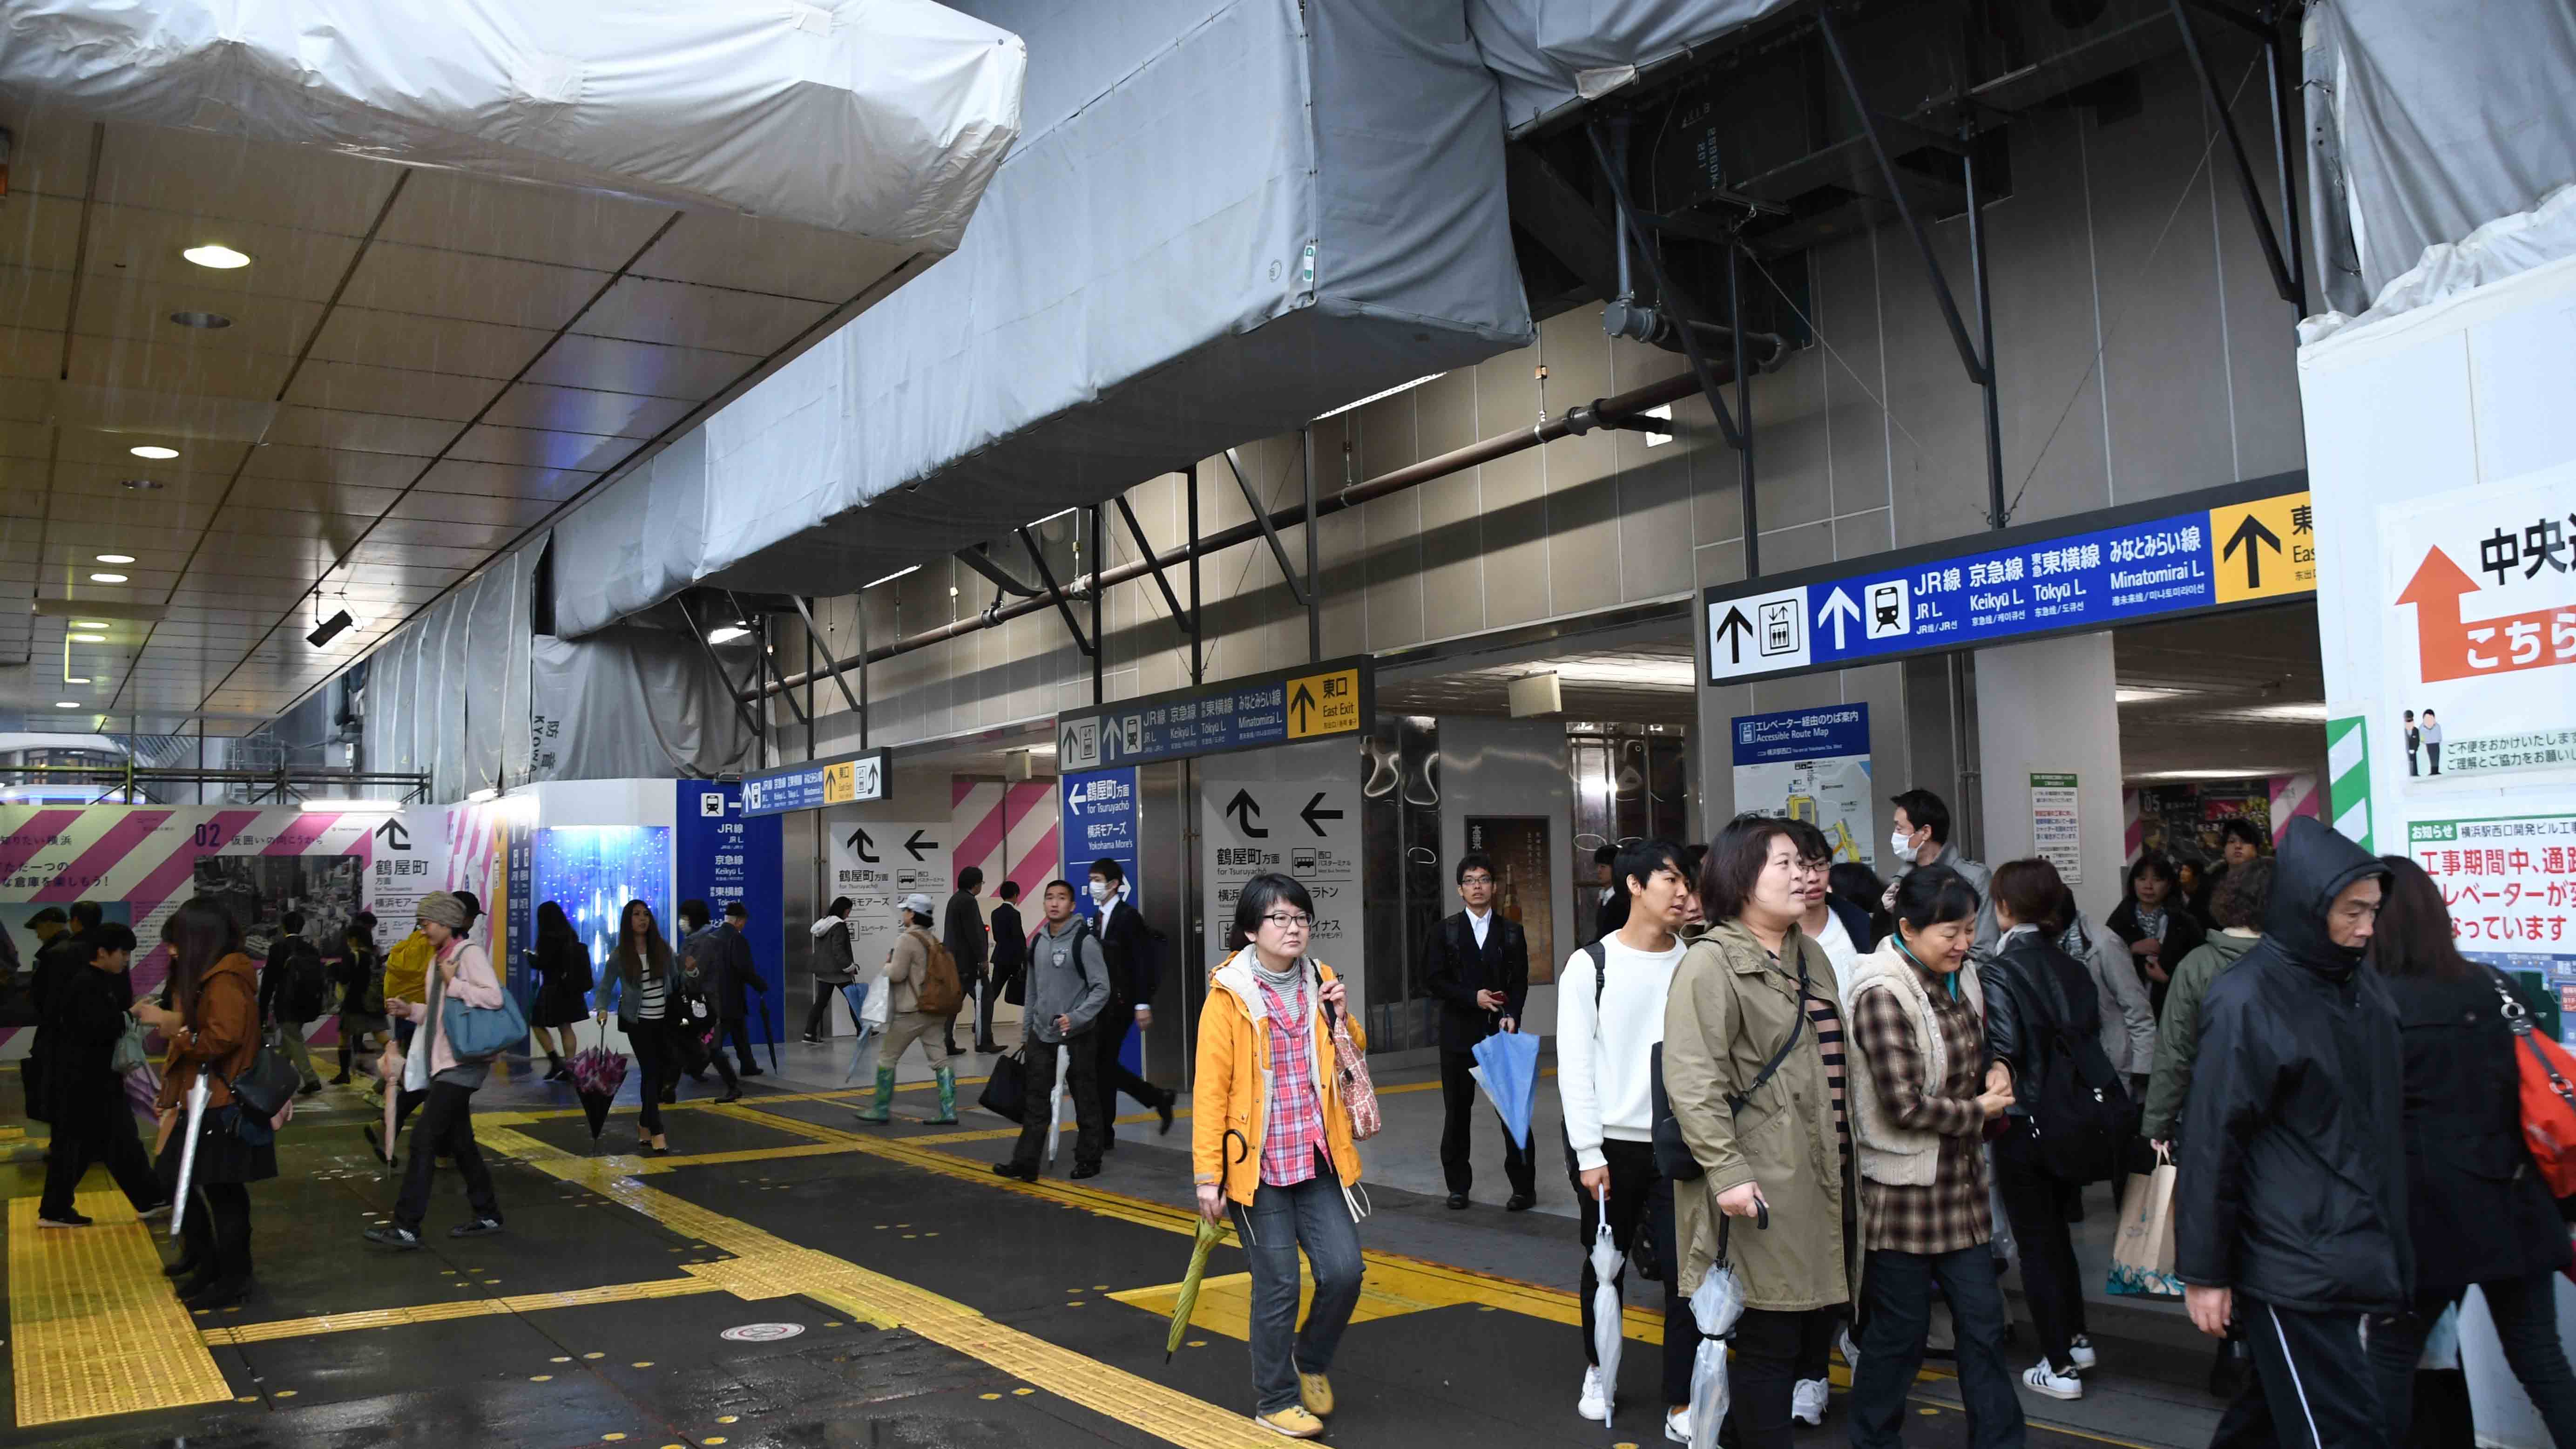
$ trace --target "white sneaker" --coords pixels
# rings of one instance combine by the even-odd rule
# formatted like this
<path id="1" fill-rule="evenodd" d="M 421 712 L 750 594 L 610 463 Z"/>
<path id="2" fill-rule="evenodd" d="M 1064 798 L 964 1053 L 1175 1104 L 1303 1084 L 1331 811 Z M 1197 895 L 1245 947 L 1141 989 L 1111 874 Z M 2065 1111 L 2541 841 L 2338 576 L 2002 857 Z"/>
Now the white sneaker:
<path id="1" fill-rule="evenodd" d="M 2084 1385 L 2081 1379 L 2072 1375 L 2061 1375 L 2045 1359 L 2022 1374 L 2022 1386 L 2043 1395 L 2062 1400 L 2080 1400 L 2084 1393 Z"/>
<path id="2" fill-rule="evenodd" d="M 1860 1359 L 1856 1343 L 1847 1326 L 1837 1327 L 1837 1345 L 1848 1369 L 1856 1374 Z"/>
<path id="3" fill-rule="evenodd" d="M 2091 1369 L 2097 1365 L 2098 1356 L 2094 1346 L 2087 1335 L 2077 1334 L 2070 1340 L 2070 1355 L 2077 1370 Z"/>
<path id="4" fill-rule="evenodd" d="M 1586 1419 L 1608 1423 L 1611 1405 L 1609 1395 L 1602 1383 L 1598 1366 L 1587 1367 L 1578 1402 L 1578 1414 Z"/>
<path id="5" fill-rule="evenodd" d="M 1829 1401 L 1830 1389 L 1829 1381 L 1824 1379 L 1798 1380 L 1794 1387 L 1791 1411 L 1792 1418 L 1811 1426 L 1818 1426 L 1823 1423 Z"/>
<path id="6" fill-rule="evenodd" d="M 1673 1442 L 1687 1444 L 1691 1442 L 1693 1426 L 1689 1409 L 1685 1407 L 1667 1412 L 1664 1430 L 1667 1439 Z"/>

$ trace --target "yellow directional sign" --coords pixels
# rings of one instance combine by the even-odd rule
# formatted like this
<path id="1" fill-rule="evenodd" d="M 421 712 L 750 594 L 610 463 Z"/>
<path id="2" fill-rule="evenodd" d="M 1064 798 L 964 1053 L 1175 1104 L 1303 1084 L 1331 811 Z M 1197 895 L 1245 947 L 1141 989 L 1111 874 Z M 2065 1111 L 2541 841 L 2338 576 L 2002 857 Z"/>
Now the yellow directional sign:
<path id="1" fill-rule="evenodd" d="M 1359 676 L 1355 668 L 1286 679 L 1284 699 L 1287 716 L 1287 737 L 1293 740 L 1357 731 L 1361 726 Z"/>
<path id="2" fill-rule="evenodd" d="M 2317 574 L 2317 546 L 2308 491 L 2210 508 L 2211 546 L 2215 552 L 2215 600 L 2219 604 L 2315 592 Z"/>
<path id="3" fill-rule="evenodd" d="M 855 761 L 844 761 L 825 766 L 823 773 L 823 798 L 826 805 L 848 803 L 855 799 Z"/>

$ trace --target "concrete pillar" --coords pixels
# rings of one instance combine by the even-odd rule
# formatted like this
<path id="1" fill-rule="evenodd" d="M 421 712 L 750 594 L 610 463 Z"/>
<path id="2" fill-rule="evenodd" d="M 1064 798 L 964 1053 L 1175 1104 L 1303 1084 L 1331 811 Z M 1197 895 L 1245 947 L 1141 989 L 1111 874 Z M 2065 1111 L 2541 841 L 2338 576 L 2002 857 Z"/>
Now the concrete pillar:
<path id="1" fill-rule="evenodd" d="M 2121 765 L 2112 636 L 2105 632 L 1982 650 L 1977 653 L 1976 680 L 1985 860 L 1990 866 L 2035 854 L 2031 777 L 2035 773 L 2076 775 L 2082 879 L 2070 882 L 2080 905 L 2097 924 L 2120 899 L 2124 849 L 2121 797 Z"/>

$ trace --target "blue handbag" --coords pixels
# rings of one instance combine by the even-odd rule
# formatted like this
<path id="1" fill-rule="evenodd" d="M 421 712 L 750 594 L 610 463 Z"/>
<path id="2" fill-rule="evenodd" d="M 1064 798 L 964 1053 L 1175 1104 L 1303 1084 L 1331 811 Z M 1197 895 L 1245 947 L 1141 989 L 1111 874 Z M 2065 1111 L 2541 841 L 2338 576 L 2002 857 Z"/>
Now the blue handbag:
<path id="1" fill-rule="evenodd" d="M 442 1033 L 455 1059 L 461 1063 L 486 1062 L 523 1043 L 530 1033 L 526 1017 L 516 998 L 504 989 L 502 1005 L 494 1008 L 477 1008 L 451 997 L 442 1001 Z"/>

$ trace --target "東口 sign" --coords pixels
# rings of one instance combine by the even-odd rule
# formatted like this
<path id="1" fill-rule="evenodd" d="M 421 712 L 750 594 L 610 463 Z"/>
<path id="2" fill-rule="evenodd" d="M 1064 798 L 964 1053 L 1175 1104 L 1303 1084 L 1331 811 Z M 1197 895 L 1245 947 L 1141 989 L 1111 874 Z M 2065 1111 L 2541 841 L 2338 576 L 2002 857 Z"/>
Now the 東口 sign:
<path id="1" fill-rule="evenodd" d="M 1295 668 L 1225 684 L 1146 697 L 1101 710 L 1059 715 L 1057 723 L 1058 770 L 1062 773 L 1224 753 L 1360 732 L 1373 709 L 1373 674 L 1369 658 L 1357 657 Z"/>
<path id="2" fill-rule="evenodd" d="M 1882 556 L 1875 566 L 1834 565 L 1794 573 L 1759 593 L 1713 587 L 1704 594 L 1711 684 L 1960 648 L 2313 593 L 2318 559 L 2309 501 L 2298 474 L 2089 516 L 2094 526 L 2074 530 L 2057 522 L 1999 531 Z"/>

